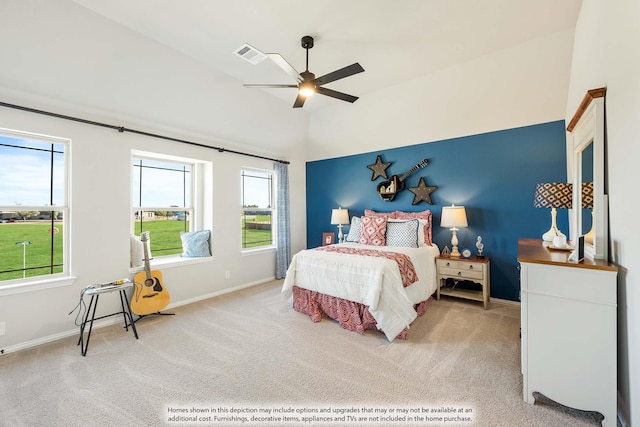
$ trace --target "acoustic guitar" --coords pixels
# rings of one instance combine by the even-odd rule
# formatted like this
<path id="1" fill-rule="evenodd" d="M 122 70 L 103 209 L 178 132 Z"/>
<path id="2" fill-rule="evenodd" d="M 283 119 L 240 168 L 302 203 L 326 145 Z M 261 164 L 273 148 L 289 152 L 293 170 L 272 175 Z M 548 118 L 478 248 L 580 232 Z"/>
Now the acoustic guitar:
<path id="1" fill-rule="evenodd" d="M 428 163 L 428 159 L 423 159 L 411 169 L 401 176 L 395 175 L 389 180 L 380 183 L 377 187 L 377 191 L 381 198 L 385 201 L 392 201 L 398 193 L 404 189 L 405 185 L 404 180 L 409 176 L 419 169 L 426 167 Z"/>
<path id="2" fill-rule="evenodd" d="M 147 243 L 149 234 L 148 232 L 143 232 L 140 237 L 143 244 L 144 256 L 144 272 L 137 273 L 134 277 L 135 290 L 130 305 L 133 312 L 138 315 L 146 315 L 156 313 L 163 309 L 169 304 L 170 296 L 162 282 L 162 272 L 150 269 L 148 249 Z"/>

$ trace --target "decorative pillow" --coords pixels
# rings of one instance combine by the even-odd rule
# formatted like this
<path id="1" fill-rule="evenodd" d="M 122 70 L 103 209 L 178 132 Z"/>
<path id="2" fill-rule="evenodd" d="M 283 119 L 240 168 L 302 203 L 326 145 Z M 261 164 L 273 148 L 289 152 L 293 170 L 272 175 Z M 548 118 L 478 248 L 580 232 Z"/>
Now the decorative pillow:
<path id="1" fill-rule="evenodd" d="M 188 232 L 182 232 L 180 233 L 183 249 L 182 257 L 207 257 L 211 255 L 209 244 L 210 230 L 200 230 L 202 231 Z"/>
<path id="2" fill-rule="evenodd" d="M 130 235 L 130 267 L 139 267 L 144 265 L 144 248 L 143 243 L 140 239 L 140 237 L 135 235 Z M 149 259 L 153 259 L 152 258 L 150 247 L 150 238 L 148 238 L 146 244 L 147 242 L 147 251 Z"/>
<path id="3" fill-rule="evenodd" d="M 427 237 L 431 235 L 429 223 L 429 221 L 421 219 L 419 219 L 418 234 L 418 246 L 420 247 L 431 246 L 431 243 L 427 244 L 425 237 Z"/>
<path id="4" fill-rule="evenodd" d="M 362 226 L 361 218 L 353 215 L 351 222 L 349 232 L 345 240 L 345 241 L 350 242 L 359 242 L 361 236 Z"/>
<path id="5" fill-rule="evenodd" d="M 364 215 L 370 217 L 385 217 L 395 219 L 395 212 L 377 212 L 369 209 L 365 209 L 364 211 Z"/>
<path id="6" fill-rule="evenodd" d="M 427 209 L 427 210 L 419 212 L 409 212 L 395 211 L 394 214 L 395 214 L 394 218 L 399 219 L 414 219 L 425 220 L 426 224 L 424 225 L 423 230 L 424 244 L 429 246 L 432 245 L 432 215 L 431 211 Z"/>
<path id="7" fill-rule="evenodd" d="M 386 237 L 386 246 L 409 247 L 418 248 L 418 236 L 419 220 L 415 219 L 411 220 L 396 220 L 390 219 L 387 224 Z"/>
<path id="8" fill-rule="evenodd" d="M 359 244 L 378 246 L 385 246 L 386 241 L 385 237 L 387 225 L 387 217 L 365 217 L 367 216 L 361 218 L 362 226 L 361 236 L 359 240 Z"/>
<path id="9" fill-rule="evenodd" d="M 132 235 L 130 237 L 130 267 L 141 267 L 144 263 L 144 259 L 143 261 L 144 255 L 143 244 L 138 236 Z"/>

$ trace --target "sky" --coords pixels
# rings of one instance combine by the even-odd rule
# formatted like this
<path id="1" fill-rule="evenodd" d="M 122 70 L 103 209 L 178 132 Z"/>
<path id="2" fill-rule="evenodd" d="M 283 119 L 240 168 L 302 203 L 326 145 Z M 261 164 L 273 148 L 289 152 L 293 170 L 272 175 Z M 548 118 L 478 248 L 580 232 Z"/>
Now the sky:
<path id="1" fill-rule="evenodd" d="M 33 205 L 48 205 L 52 203 L 58 205 L 64 205 L 64 174 L 63 153 L 54 153 L 53 202 L 50 198 L 51 176 L 51 153 L 47 152 L 14 147 L 27 147 L 45 149 L 51 149 L 51 143 L 38 142 L 3 136 L 0 135 L 0 206 Z M 62 144 L 54 144 L 55 151 L 64 151 L 66 147 Z"/>
<path id="2" fill-rule="evenodd" d="M 23 139 L 0 135 L 0 205 L 4 211 L 17 206 L 47 206 L 51 204 L 50 189 L 51 153 L 26 148 L 51 149 L 51 143 Z M 143 159 L 143 165 L 160 168 L 143 168 L 142 206 L 153 207 L 190 206 L 191 189 L 189 176 L 191 172 L 187 172 L 187 187 L 183 188 L 183 175 L 182 166 L 169 162 Z M 265 208 L 270 206 L 268 186 L 270 181 L 262 178 L 269 176 L 265 172 L 245 171 L 243 201 L 245 205 L 256 205 Z M 61 153 L 54 153 L 53 182 L 53 205 L 64 205 L 64 151 L 69 148 L 63 144 L 56 143 L 53 148 Z M 134 167 L 132 190 L 132 205 L 138 207 L 140 194 L 140 180 L 139 167 Z M 186 202 L 183 195 L 186 190 Z"/>

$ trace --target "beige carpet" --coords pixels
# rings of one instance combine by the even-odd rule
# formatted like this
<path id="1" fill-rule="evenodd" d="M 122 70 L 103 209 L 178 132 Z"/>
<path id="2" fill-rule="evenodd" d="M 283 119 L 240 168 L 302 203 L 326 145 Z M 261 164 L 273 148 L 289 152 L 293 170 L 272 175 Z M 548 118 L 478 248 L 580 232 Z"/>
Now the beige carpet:
<path id="1" fill-rule="evenodd" d="M 519 307 L 495 303 L 487 312 L 477 303 L 453 299 L 434 300 L 423 317 L 418 318 L 410 330 L 408 340 L 389 343 L 383 335 L 371 330 L 364 335 L 342 330 L 337 323 L 328 319 L 314 325 L 306 316 L 292 310 L 290 301 L 283 301 L 280 294 L 281 281 L 275 281 L 172 310 L 176 316 L 150 316 L 137 322 L 140 338 L 136 340 L 118 324 L 94 330 L 87 356 L 82 358 L 74 337 L 0 357 L 0 426 L 179 426 L 301 425 L 312 426 L 373 425 L 574 426 L 599 425 L 597 416 L 545 403 L 528 404 L 523 401 L 520 368 Z M 448 422 L 426 421 L 455 414 L 423 412 L 443 408 L 460 408 L 470 421 Z M 169 421 L 192 415 L 192 407 L 203 417 L 219 417 L 208 422 Z M 251 416 L 280 417 L 279 421 L 250 422 Z M 298 421 L 285 421 L 287 415 Z M 266 413 L 276 408 L 283 412 Z M 325 417 L 333 421 L 317 421 Z"/>

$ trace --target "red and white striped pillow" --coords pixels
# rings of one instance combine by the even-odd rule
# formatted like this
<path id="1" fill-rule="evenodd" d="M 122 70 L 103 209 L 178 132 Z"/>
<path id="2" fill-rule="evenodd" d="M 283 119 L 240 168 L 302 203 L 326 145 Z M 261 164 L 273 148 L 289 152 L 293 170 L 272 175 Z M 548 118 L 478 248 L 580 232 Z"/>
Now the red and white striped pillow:
<path id="1" fill-rule="evenodd" d="M 386 241 L 385 237 L 387 225 L 387 217 L 369 217 L 365 216 L 361 218 L 362 226 L 362 230 L 359 242 L 360 244 L 378 246 L 386 246 Z"/>

